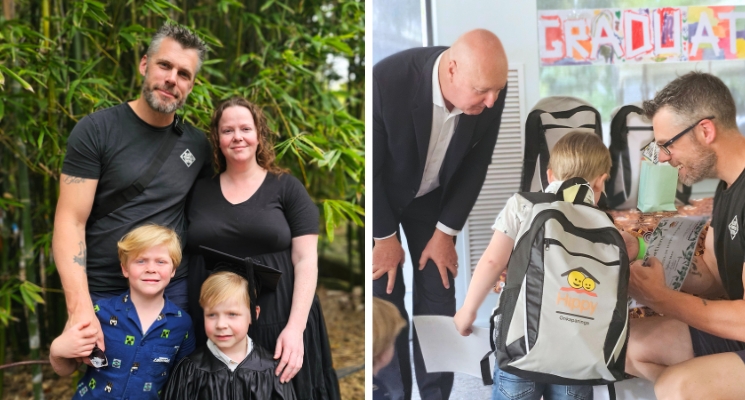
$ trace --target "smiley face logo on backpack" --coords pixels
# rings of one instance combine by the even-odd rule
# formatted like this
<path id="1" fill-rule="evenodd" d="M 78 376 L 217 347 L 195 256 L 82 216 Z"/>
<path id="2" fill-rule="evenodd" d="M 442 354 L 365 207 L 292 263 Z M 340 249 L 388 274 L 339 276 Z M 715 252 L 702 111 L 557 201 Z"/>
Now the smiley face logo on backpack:
<path id="1" fill-rule="evenodd" d="M 594 277 L 588 271 L 581 267 L 564 272 L 561 276 L 566 276 L 569 287 L 562 287 L 561 290 L 564 291 L 574 292 L 587 295 L 594 297 L 597 297 L 597 293 L 593 293 L 597 284 L 601 283 Z"/>
<path id="2" fill-rule="evenodd" d="M 593 301 L 591 298 L 597 298 L 597 294 L 594 292 L 597 286 L 601 283 L 585 269 L 581 267 L 577 267 L 567 271 L 560 276 L 566 277 L 567 286 L 562 285 L 557 293 L 557 299 L 556 304 L 565 311 L 556 311 L 561 314 L 567 314 L 587 318 L 593 315 L 597 307 L 597 301 Z"/>

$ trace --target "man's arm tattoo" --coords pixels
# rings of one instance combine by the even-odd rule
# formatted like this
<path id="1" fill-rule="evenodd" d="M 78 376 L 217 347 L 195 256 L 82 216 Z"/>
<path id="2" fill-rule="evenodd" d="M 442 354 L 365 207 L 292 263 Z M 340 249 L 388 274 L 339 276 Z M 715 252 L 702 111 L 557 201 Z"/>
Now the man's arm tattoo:
<path id="1" fill-rule="evenodd" d="M 80 177 L 71 176 L 67 176 L 66 178 L 65 176 L 64 182 L 67 184 L 84 183 L 85 181 L 85 179 Z"/>
<path id="2" fill-rule="evenodd" d="M 707 299 L 703 299 L 703 298 L 701 299 L 705 307 L 707 304 L 708 304 L 706 300 Z"/>
<path id="3" fill-rule="evenodd" d="M 84 268 L 86 268 L 87 253 L 87 250 L 84 243 L 82 241 L 78 243 L 80 247 L 80 252 L 75 256 L 73 256 L 73 261 L 78 264 L 82 266 Z"/>

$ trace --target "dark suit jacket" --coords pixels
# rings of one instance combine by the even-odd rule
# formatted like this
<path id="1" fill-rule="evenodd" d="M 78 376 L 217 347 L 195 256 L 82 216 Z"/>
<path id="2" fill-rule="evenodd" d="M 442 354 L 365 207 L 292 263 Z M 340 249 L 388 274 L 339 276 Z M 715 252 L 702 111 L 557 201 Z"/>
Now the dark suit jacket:
<path id="1" fill-rule="evenodd" d="M 432 124 L 432 74 L 435 60 L 447 47 L 429 47 L 405 50 L 380 61 L 373 69 L 373 237 L 384 237 L 396 232 L 403 210 L 414 198 L 419 189 L 424 171 Z M 440 171 L 439 180 L 442 193 L 440 213 L 438 221 L 453 229 L 462 229 L 482 187 L 497 138 L 507 89 L 501 91 L 493 107 L 476 116 L 461 114 Z"/>

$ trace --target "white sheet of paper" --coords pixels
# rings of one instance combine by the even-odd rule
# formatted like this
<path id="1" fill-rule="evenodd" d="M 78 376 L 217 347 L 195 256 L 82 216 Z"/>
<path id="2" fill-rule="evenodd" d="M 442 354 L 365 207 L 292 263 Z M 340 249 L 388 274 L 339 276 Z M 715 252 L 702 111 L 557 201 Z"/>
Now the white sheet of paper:
<path id="1" fill-rule="evenodd" d="M 438 316 L 415 316 L 413 318 L 427 372 L 460 372 L 481 378 L 480 362 L 484 355 L 491 350 L 488 328 L 473 327 L 473 333 L 465 337 L 460 335 L 456 329 L 452 317 Z M 488 361 L 492 372 L 495 359 L 493 353 Z"/>
<path id="2" fill-rule="evenodd" d="M 661 219 L 651 236 L 647 253 L 648 256 L 653 256 L 659 259 L 664 266 L 667 286 L 679 291 L 688 273 L 699 236 L 709 217 L 672 217 Z"/>
<path id="3" fill-rule="evenodd" d="M 675 290 L 680 290 L 690 268 L 691 263 L 700 234 L 706 224 L 708 217 L 670 217 L 661 219 L 656 229 L 645 238 L 648 243 L 647 256 L 653 256 L 659 259 L 664 268 L 666 285 Z M 644 305 L 630 298 L 629 308 L 643 307 Z"/>

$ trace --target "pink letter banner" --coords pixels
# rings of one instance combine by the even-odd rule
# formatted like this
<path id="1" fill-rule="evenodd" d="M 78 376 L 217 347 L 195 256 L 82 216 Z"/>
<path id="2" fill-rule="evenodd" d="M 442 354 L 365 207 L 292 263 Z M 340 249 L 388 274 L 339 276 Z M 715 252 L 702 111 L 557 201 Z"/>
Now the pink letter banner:
<path id="1" fill-rule="evenodd" d="M 681 7 L 624 9 L 542 10 L 538 12 L 538 32 L 541 66 L 572 65 L 596 65 L 634 63 L 677 62 L 712 60 L 745 59 L 745 6 L 691 6 Z"/>

